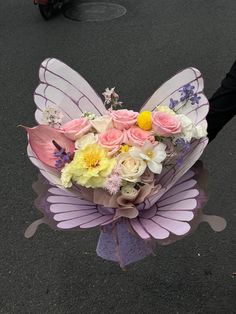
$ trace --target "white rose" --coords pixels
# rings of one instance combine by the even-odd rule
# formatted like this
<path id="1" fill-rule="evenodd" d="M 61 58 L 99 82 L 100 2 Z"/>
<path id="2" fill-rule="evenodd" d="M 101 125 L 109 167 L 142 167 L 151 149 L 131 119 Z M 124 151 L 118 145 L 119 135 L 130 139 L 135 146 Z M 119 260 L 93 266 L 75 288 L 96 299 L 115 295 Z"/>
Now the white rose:
<path id="1" fill-rule="evenodd" d="M 108 129 L 113 128 L 113 124 L 111 116 L 106 115 L 95 118 L 95 119 L 90 121 L 90 122 L 94 129 L 99 133 L 105 132 Z"/>
<path id="2" fill-rule="evenodd" d="M 80 138 L 81 139 L 76 140 L 75 144 L 75 148 L 78 149 L 84 148 L 86 146 L 90 144 L 93 144 L 97 142 L 98 138 L 98 136 L 93 134 L 94 133 L 89 133 L 85 135 Z"/>
<path id="3" fill-rule="evenodd" d="M 123 180 L 125 180 L 131 182 L 137 182 L 142 174 L 143 174 L 146 168 L 146 164 L 144 160 L 132 158 L 129 153 L 123 153 L 119 155 L 118 160 L 118 167 Z"/>

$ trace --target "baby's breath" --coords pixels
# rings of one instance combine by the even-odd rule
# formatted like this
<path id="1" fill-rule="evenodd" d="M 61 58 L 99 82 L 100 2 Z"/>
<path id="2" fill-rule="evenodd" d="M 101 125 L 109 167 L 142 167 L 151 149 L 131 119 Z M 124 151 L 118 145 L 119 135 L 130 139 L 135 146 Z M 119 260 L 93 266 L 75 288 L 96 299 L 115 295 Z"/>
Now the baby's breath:
<path id="1" fill-rule="evenodd" d="M 46 106 L 43 111 L 42 114 L 44 122 L 44 123 L 53 127 L 60 127 L 62 123 L 62 121 L 63 115 L 61 111 L 58 107 L 54 106 Z"/>

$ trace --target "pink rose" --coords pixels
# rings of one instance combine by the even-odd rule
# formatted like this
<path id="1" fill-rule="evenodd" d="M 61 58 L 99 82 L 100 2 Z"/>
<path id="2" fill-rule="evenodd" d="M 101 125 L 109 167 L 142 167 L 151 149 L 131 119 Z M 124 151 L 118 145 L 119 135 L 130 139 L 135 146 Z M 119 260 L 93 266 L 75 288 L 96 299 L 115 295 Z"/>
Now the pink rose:
<path id="1" fill-rule="evenodd" d="M 120 147 L 120 146 L 124 141 L 124 135 L 122 131 L 114 128 L 110 129 L 108 129 L 108 130 L 100 134 L 99 135 L 98 139 L 98 143 L 103 147 L 108 149 L 110 151 L 109 155 L 111 155 L 118 151 Z"/>
<path id="2" fill-rule="evenodd" d="M 62 131 L 63 131 L 65 136 L 70 139 L 74 141 L 78 139 L 90 130 L 91 126 L 91 125 L 88 119 L 84 118 L 78 118 L 80 119 L 75 119 L 70 121 L 66 123 L 62 126 Z"/>
<path id="3" fill-rule="evenodd" d="M 121 109 L 123 110 L 112 110 L 110 113 L 111 116 L 113 120 L 114 125 L 117 129 L 121 130 L 128 129 L 133 125 L 136 123 L 137 119 L 138 113 L 133 111 L 134 110 Z"/>
<path id="4" fill-rule="evenodd" d="M 177 116 L 163 112 L 154 112 L 152 116 L 152 125 L 153 129 L 158 135 L 163 136 L 169 136 L 180 133 L 181 131 L 181 125 L 180 121 L 177 117 Z"/>
<path id="5" fill-rule="evenodd" d="M 154 143 L 155 139 L 151 132 L 141 129 L 138 127 L 134 126 L 132 127 L 126 131 L 127 143 L 132 146 L 132 145 L 136 145 L 140 146 L 144 145 L 145 142 L 148 141 L 152 143 Z"/>

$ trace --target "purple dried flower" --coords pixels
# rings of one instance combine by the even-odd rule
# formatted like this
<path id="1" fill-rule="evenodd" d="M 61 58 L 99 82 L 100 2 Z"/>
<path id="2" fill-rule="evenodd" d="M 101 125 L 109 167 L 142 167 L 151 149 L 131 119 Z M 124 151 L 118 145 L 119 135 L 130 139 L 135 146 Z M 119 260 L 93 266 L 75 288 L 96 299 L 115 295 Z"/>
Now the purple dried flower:
<path id="1" fill-rule="evenodd" d="M 184 153 L 185 153 L 190 150 L 190 142 L 189 142 L 182 138 L 177 138 L 179 139 L 176 139 L 175 143 L 179 149 L 180 149 L 181 153 L 178 157 L 177 161 L 177 165 L 180 166 L 183 164 L 184 160 Z"/>
<path id="2" fill-rule="evenodd" d="M 182 94 L 181 95 L 180 101 L 184 101 L 190 99 L 190 97 L 194 95 L 194 91 L 192 91 L 196 88 L 194 86 L 188 83 L 189 84 L 184 85 L 182 89 L 181 89 L 178 91 Z"/>
<path id="3" fill-rule="evenodd" d="M 197 95 L 199 94 L 194 94 L 190 99 L 192 105 L 197 104 L 199 104 L 199 101 L 201 98 L 202 97 Z"/>
<path id="4" fill-rule="evenodd" d="M 190 143 L 184 139 L 182 138 L 178 138 L 178 140 L 177 138 L 175 142 L 181 149 L 181 150 L 185 152 L 189 150 L 190 148 Z"/>
<path id="5" fill-rule="evenodd" d="M 62 147 L 60 150 L 53 153 L 54 156 L 60 158 L 61 158 L 61 157 L 65 152 L 65 151 Z"/>
<path id="6" fill-rule="evenodd" d="M 54 140 L 52 141 L 54 145 L 54 146 L 59 150 L 55 152 L 54 151 L 53 156 L 58 158 L 56 159 L 55 163 L 55 167 L 58 169 L 60 169 L 65 166 L 65 164 L 69 162 L 73 159 L 71 154 L 70 152 L 66 153 L 64 148 L 63 148 L 57 143 Z"/>
<path id="7" fill-rule="evenodd" d="M 175 109 L 173 108 L 178 105 L 179 102 L 178 101 L 173 99 L 172 97 L 170 100 L 169 108 L 171 109 Z"/>
<path id="8" fill-rule="evenodd" d="M 55 167 L 58 169 L 62 168 L 64 165 L 63 161 L 61 159 L 57 159 L 55 163 Z"/>

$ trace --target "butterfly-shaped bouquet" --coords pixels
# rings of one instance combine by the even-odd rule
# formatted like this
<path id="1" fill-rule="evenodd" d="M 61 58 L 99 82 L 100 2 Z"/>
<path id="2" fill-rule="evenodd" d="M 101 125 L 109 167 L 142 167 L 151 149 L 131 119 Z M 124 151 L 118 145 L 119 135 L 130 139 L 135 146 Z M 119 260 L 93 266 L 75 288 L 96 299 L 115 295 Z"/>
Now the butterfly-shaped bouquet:
<path id="1" fill-rule="evenodd" d="M 40 83 L 35 92 L 34 97 L 37 108 L 35 115 L 38 125 L 32 128 L 25 127 L 28 134 L 28 155 L 33 164 L 38 167 L 42 175 L 33 187 L 38 194 L 36 205 L 44 214 L 43 218 L 33 223 L 26 231 L 27 238 L 34 233 L 39 223 L 45 222 L 53 228 L 62 230 L 100 227 L 101 232 L 97 248 L 98 255 L 109 260 L 117 261 L 122 267 L 140 259 L 153 252 L 156 243 L 168 244 L 192 232 L 200 221 L 204 220 L 200 210 L 206 201 L 205 187 L 202 181 L 205 173 L 200 165 L 194 165 L 201 155 L 208 142 L 206 117 L 209 105 L 203 93 L 203 80 L 200 72 L 194 68 L 188 68 L 177 74 L 158 89 L 138 112 L 124 108 L 114 88 L 107 88 L 103 94 L 104 102 L 82 77 L 65 64 L 55 59 L 46 59 L 42 64 L 39 71 Z"/>

